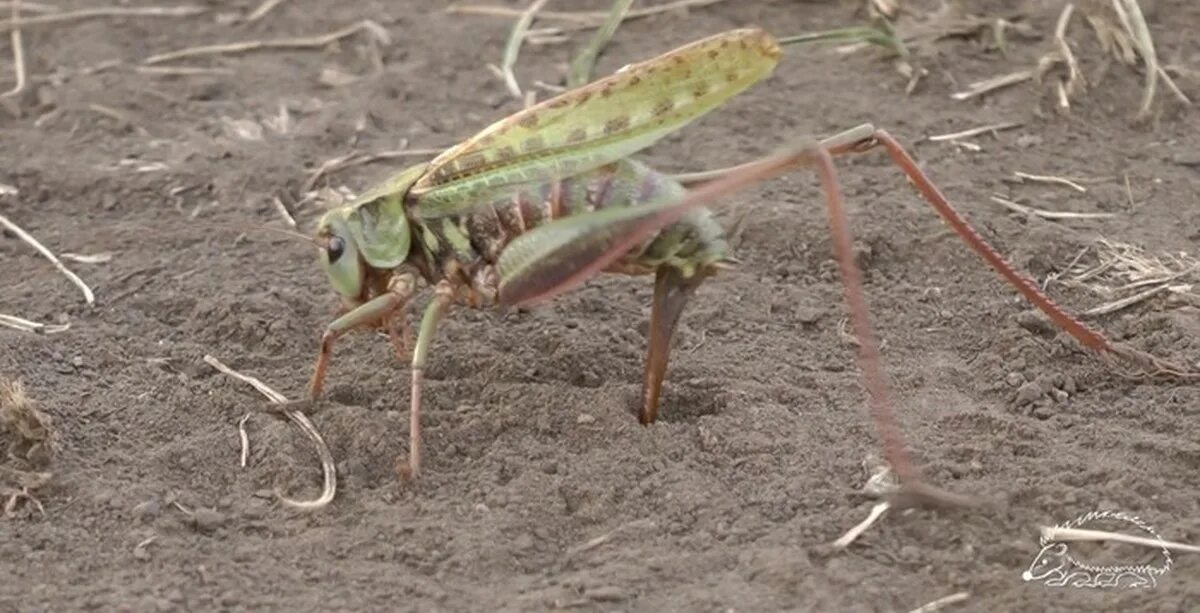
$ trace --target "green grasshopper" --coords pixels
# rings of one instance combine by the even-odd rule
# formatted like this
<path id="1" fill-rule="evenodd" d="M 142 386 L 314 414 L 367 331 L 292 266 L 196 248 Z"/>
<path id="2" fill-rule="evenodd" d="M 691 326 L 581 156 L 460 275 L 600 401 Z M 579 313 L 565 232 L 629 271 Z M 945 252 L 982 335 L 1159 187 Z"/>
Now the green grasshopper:
<path id="1" fill-rule="evenodd" d="M 892 135 L 864 124 L 819 142 L 800 141 L 769 156 L 725 171 L 692 189 L 630 157 L 771 74 L 781 54 L 779 42 L 760 29 L 737 29 L 702 39 L 525 109 L 499 121 L 429 161 L 409 167 L 349 203 L 322 216 L 315 235 L 322 265 L 343 303 L 343 314 L 325 329 L 309 387 L 310 400 L 320 397 L 336 339 L 356 328 L 385 329 L 402 360 L 411 350 L 410 445 L 407 466 L 397 461 L 402 478 L 413 479 L 420 473 L 422 375 L 436 328 L 452 304 L 474 308 L 527 306 L 551 299 L 600 274 L 655 275 L 640 419 L 643 424 L 655 422 L 673 334 L 687 301 L 704 280 L 733 265 L 723 230 L 705 205 L 738 189 L 800 167 L 814 166 L 825 191 L 832 233 L 871 407 L 888 463 L 908 492 L 947 502 L 947 495 L 924 483 L 913 465 L 894 418 L 864 300 L 832 158 L 882 147 L 945 221 L 1024 296 L 1087 347 L 1155 366 L 1163 364 L 1144 354 L 1116 346 L 1060 309 L 1031 282 L 1011 268 L 960 216 Z M 435 288 L 414 340 L 404 310 L 422 282 Z"/>

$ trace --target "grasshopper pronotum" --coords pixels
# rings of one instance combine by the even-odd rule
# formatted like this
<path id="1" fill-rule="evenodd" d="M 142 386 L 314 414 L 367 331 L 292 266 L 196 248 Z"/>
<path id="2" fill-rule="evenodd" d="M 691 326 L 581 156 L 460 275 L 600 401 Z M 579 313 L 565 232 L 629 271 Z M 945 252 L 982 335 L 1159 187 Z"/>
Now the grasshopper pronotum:
<path id="1" fill-rule="evenodd" d="M 702 206 L 736 189 L 803 166 L 814 166 L 825 191 L 832 233 L 871 407 L 886 458 L 906 492 L 932 502 L 956 499 L 922 482 L 895 422 L 854 259 L 833 157 L 882 147 L 920 193 L 963 240 L 1031 302 L 1085 346 L 1163 373 L 1181 372 L 1147 354 L 1115 345 L 1066 313 L 999 256 L 952 207 L 892 135 L 864 124 L 819 142 L 802 141 L 761 159 L 732 169 L 693 189 L 628 157 L 716 107 L 771 73 L 781 53 L 776 39 L 760 29 L 738 29 L 702 39 L 516 113 L 497 122 L 428 162 L 409 167 L 347 204 L 323 215 L 314 238 L 330 281 L 343 300 L 345 313 L 326 328 L 309 387 L 310 399 L 320 397 L 335 339 L 358 327 L 384 328 L 401 356 L 411 351 L 410 447 L 407 466 L 397 466 L 408 479 L 418 476 L 421 459 L 420 417 L 422 374 L 436 326 L 452 304 L 472 307 L 521 306 L 548 300 L 603 272 L 655 276 L 640 420 L 647 425 L 655 420 L 673 333 L 689 297 L 704 280 L 732 264 L 722 229 Z M 434 297 L 425 310 L 414 343 L 403 311 L 422 281 L 434 287 Z"/>

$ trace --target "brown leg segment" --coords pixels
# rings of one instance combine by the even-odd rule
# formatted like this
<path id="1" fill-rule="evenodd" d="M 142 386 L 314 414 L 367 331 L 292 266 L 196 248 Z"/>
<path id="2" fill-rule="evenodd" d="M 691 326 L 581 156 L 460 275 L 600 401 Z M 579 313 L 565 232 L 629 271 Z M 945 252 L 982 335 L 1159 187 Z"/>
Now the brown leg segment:
<path id="1" fill-rule="evenodd" d="M 329 324 L 321 337 L 319 353 L 309 385 L 309 399 L 315 401 L 321 395 L 334 345 L 337 339 L 357 328 L 381 322 L 388 322 L 395 314 L 403 318 L 403 308 L 415 290 L 415 280 L 406 277 L 393 283 L 389 291 L 357 307 Z"/>
<path id="2" fill-rule="evenodd" d="M 649 337 L 643 391 L 643 405 L 639 420 L 643 424 L 653 423 L 656 418 L 662 386 L 667 368 L 673 335 L 685 305 L 694 291 L 708 275 L 699 271 L 691 279 L 685 279 L 677 269 L 663 265 L 657 270 L 649 331 Z"/>

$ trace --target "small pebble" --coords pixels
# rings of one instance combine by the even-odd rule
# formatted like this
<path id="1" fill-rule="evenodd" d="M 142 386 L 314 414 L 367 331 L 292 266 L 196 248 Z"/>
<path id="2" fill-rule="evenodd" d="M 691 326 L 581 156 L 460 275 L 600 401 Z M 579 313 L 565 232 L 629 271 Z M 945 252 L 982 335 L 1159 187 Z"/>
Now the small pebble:
<path id="1" fill-rule="evenodd" d="M 593 424 L 596 420 L 596 418 L 588 414 L 579 414 L 576 420 L 576 423 L 582 425 Z"/>
<path id="2" fill-rule="evenodd" d="M 1018 372 L 1010 372 L 1006 377 L 1006 381 L 1010 386 L 1015 387 L 1019 387 L 1025 381 L 1023 375 Z"/>
<path id="3" fill-rule="evenodd" d="M 626 590 L 616 586 L 600 586 L 602 587 L 591 588 L 587 590 L 586 594 L 591 600 L 599 602 L 612 602 L 626 600 Z"/>
<path id="4" fill-rule="evenodd" d="M 1043 394 L 1041 387 L 1035 382 L 1028 382 L 1018 387 L 1016 401 L 1019 406 L 1028 405 L 1040 398 Z"/>
<path id="5" fill-rule="evenodd" d="M 137 520 L 143 522 L 151 521 L 159 515 L 161 511 L 161 505 L 155 500 L 148 500 L 134 506 L 132 510 L 133 517 Z"/>
<path id="6" fill-rule="evenodd" d="M 192 516 L 192 521 L 197 528 L 203 531 L 211 531 L 220 527 L 228 520 L 224 514 L 214 510 L 206 509 L 197 509 Z"/>

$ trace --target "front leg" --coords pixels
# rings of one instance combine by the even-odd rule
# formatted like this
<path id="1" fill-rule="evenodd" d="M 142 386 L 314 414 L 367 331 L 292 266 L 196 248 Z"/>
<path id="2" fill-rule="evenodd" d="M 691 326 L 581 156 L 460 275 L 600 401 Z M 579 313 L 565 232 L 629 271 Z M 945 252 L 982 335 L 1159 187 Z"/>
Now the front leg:
<path id="1" fill-rule="evenodd" d="M 388 287 L 388 291 L 353 309 L 329 324 L 321 337 L 319 353 L 309 385 L 309 399 L 315 401 L 321 395 L 329 363 L 331 359 L 333 346 L 337 339 L 356 328 L 389 320 L 394 316 L 403 317 L 403 309 L 415 291 L 416 279 L 412 273 L 401 273 L 392 279 Z"/>

